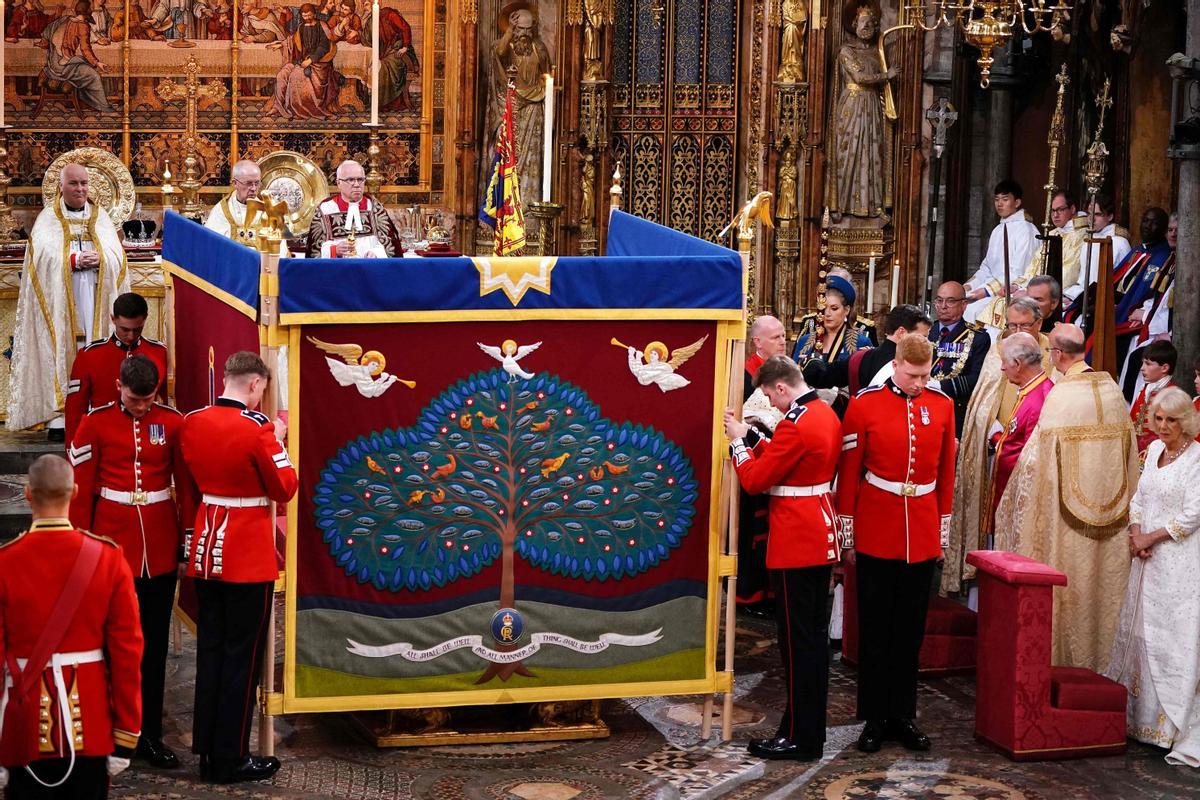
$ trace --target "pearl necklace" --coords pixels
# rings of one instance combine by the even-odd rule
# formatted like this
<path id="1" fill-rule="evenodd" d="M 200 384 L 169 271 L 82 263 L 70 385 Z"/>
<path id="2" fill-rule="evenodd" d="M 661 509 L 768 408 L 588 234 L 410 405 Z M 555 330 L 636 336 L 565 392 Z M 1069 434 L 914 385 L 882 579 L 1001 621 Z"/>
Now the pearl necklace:
<path id="1" fill-rule="evenodd" d="M 1172 453 L 1166 446 L 1164 442 L 1164 455 L 1165 459 L 1160 468 L 1168 466 L 1180 457 L 1189 447 L 1193 440 L 1188 439 L 1180 448 Z"/>

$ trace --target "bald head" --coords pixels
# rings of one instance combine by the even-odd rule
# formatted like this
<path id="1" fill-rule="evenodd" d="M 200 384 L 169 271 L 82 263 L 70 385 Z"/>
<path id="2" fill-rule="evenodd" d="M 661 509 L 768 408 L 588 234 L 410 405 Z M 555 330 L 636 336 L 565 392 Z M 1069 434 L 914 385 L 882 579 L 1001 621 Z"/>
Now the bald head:
<path id="1" fill-rule="evenodd" d="M 243 203 L 249 198 L 258 196 L 261 183 L 261 170 L 253 160 L 244 159 L 237 162 L 233 165 L 231 174 L 237 199 Z"/>
<path id="2" fill-rule="evenodd" d="M 55 515 L 54 510 L 69 505 L 75 491 L 73 468 L 62 456 L 47 454 L 35 460 L 29 470 L 25 494 L 36 515 L 39 510 L 44 511 L 43 516 Z"/>
<path id="3" fill-rule="evenodd" d="M 935 296 L 935 311 L 938 322 L 943 326 L 949 327 L 957 323 L 963 316 L 966 306 L 965 297 L 966 293 L 963 285 L 955 281 L 946 281 L 940 285 Z"/>
<path id="4" fill-rule="evenodd" d="M 1056 369 L 1064 373 L 1073 365 L 1085 359 L 1085 338 L 1082 330 L 1073 324 L 1058 323 L 1049 336 L 1051 349 L 1050 355 Z"/>
<path id="5" fill-rule="evenodd" d="M 774 356 L 783 355 L 786 348 L 786 334 L 784 326 L 775 316 L 764 315 L 756 318 L 750 327 L 749 336 L 755 352 L 765 359 Z"/>
<path id="6" fill-rule="evenodd" d="M 88 196 L 89 175 L 87 170 L 84 166 L 72 163 L 65 166 L 60 175 L 60 187 L 63 199 L 67 206 L 73 209 L 83 208 L 86 203 Z"/>

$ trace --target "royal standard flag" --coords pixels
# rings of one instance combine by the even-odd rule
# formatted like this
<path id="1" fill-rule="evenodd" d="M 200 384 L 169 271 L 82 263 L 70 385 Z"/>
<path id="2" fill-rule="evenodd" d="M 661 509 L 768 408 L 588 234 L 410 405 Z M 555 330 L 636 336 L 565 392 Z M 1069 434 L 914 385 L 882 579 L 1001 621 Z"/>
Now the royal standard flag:
<path id="1" fill-rule="evenodd" d="M 479 214 L 479 220 L 495 229 L 494 256 L 513 255 L 521 250 L 525 243 L 525 232 L 517 169 L 517 157 L 513 127 L 513 102 L 516 86 L 510 81 L 506 95 L 505 109 L 497 140 L 492 173 Z"/>

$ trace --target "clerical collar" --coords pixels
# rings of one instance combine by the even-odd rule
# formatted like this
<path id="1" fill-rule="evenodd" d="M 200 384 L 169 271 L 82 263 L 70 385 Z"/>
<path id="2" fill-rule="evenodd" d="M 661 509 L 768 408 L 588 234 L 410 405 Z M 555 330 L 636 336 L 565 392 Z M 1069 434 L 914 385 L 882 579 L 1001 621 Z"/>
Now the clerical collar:
<path id="1" fill-rule="evenodd" d="M 124 351 L 132 351 L 137 349 L 142 343 L 142 337 L 139 336 L 137 340 L 132 344 L 126 344 L 119 339 L 115 333 L 110 335 L 110 340 L 115 346 Z"/>
<path id="2" fill-rule="evenodd" d="M 350 207 L 350 203 L 339 192 L 334 198 L 339 210 L 344 213 L 348 211 Z M 369 199 L 365 194 L 357 204 L 360 212 L 364 212 L 368 210 Z"/>
<path id="3" fill-rule="evenodd" d="M 74 213 L 83 213 L 86 209 L 86 200 L 84 205 L 80 207 L 76 208 L 71 206 L 64 200 L 63 202 L 64 208 L 67 212 Z"/>
<path id="4" fill-rule="evenodd" d="M 247 410 L 247 405 L 240 401 L 229 397 L 221 396 L 216 399 L 214 405 L 218 406 L 235 408 L 243 410 Z"/>

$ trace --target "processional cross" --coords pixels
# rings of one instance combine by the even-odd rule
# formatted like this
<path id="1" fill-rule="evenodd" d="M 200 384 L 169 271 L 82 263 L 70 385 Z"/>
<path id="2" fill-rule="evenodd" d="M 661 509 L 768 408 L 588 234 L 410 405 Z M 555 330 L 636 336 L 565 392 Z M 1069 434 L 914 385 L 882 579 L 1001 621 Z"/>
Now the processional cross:
<path id="1" fill-rule="evenodd" d="M 212 78 L 207 84 L 201 84 L 199 78 L 200 67 L 194 56 L 189 56 L 185 69 L 186 80 L 181 84 L 167 79 L 157 84 L 156 91 L 160 98 L 166 102 L 185 100 L 184 179 L 180 184 L 185 200 L 182 210 L 183 215 L 199 221 L 203 210 L 198 200 L 198 195 L 201 184 L 197 172 L 198 165 L 197 104 L 200 99 L 220 99 L 226 96 L 228 90 L 222 81 Z"/>
<path id="2" fill-rule="evenodd" d="M 946 145 L 946 132 L 958 118 L 958 114 L 953 105 L 946 97 L 940 97 L 933 106 L 926 110 L 925 117 L 930 123 L 934 133 L 933 146 L 935 157 L 940 158 Z"/>

